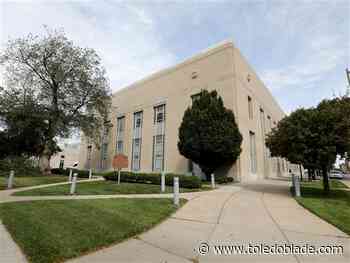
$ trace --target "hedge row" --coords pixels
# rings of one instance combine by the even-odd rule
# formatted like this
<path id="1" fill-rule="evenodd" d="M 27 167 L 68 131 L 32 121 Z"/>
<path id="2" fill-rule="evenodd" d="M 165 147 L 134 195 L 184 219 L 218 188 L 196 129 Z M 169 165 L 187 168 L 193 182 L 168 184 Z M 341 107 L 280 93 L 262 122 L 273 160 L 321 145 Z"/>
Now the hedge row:
<path id="1" fill-rule="evenodd" d="M 121 182 L 141 183 L 148 184 L 153 184 L 160 185 L 161 179 L 161 175 L 157 173 L 135 173 L 126 171 L 122 171 L 120 178 Z M 201 179 L 195 176 L 190 176 L 178 174 L 167 173 L 165 177 L 165 184 L 169 186 L 173 186 L 173 177 L 179 177 L 179 183 L 180 187 L 193 189 L 194 188 L 201 188 Z M 103 173 L 104 178 L 107 180 L 116 181 L 118 176 L 113 172 Z"/>
<path id="2" fill-rule="evenodd" d="M 221 176 L 216 178 L 215 177 L 215 182 L 221 184 L 231 183 L 235 180 L 234 179 L 233 177 Z"/>
<path id="3" fill-rule="evenodd" d="M 51 168 L 51 172 L 52 174 L 61 175 L 69 175 L 70 169 L 53 168 L 52 170 Z M 87 170 L 80 170 L 73 168 L 73 172 L 71 173 L 78 173 L 78 177 L 83 178 L 88 178 L 89 176 L 89 171 Z"/>

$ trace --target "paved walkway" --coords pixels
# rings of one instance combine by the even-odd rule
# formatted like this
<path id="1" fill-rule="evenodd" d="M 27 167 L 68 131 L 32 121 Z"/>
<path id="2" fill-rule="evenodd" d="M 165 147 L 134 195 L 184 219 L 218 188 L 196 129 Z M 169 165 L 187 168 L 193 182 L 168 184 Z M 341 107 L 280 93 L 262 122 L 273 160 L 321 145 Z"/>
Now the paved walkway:
<path id="1" fill-rule="evenodd" d="M 317 217 L 300 206 L 289 195 L 289 182 L 277 180 L 267 180 L 247 184 L 224 186 L 214 191 L 185 194 L 181 195 L 191 200 L 167 220 L 147 232 L 118 244 L 70 261 L 72 263 L 91 263 L 95 262 L 104 263 L 127 262 L 276 262 L 350 262 L 350 240 L 348 236 L 336 228 Z M 344 247 L 345 253 L 341 256 L 295 256 L 291 255 L 279 256 L 262 255 L 258 256 L 246 255 L 236 255 L 220 256 L 214 254 L 212 245 L 234 244 L 239 245 L 248 245 L 249 243 L 282 244 L 304 245 L 308 244 L 317 246 L 338 244 Z M 203 242 L 208 243 L 210 247 L 207 255 L 199 255 L 198 250 L 198 245 Z M 22 197 L 8 197 L 7 201 L 21 200 Z M 170 195 L 146 195 L 150 197 L 167 197 Z M 4 230 L 0 228 L 0 235 L 3 236 Z M 4 261 L 8 262 L 24 262 L 22 261 Z M 104 196 L 101 198 L 108 198 L 112 196 Z M 84 196 L 78 198 L 92 198 Z M 53 196 L 49 199 L 58 199 Z M 2 195 L 0 199 L 6 197 Z"/>

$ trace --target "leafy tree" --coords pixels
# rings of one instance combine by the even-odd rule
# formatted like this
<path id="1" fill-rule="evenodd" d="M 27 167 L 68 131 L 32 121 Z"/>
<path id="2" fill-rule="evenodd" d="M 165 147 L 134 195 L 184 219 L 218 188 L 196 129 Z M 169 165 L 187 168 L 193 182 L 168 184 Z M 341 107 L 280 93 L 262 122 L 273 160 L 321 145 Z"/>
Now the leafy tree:
<path id="1" fill-rule="evenodd" d="M 324 100 L 317 106 L 318 113 L 317 118 L 314 122 L 315 130 L 318 130 L 319 138 L 315 143 L 314 147 L 318 149 L 319 155 L 319 166 L 321 167 L 324 181 L 325 190 L 329 189 L 328 180 L 326 180 L 327 174 L 336 160 L 338 154 L 345 158 L 346 153 L 350 151 L 350 98 L 345 96 L 332 99 L 333 100 Z"/>
<path id="2" fill-rule="evenodd" d="M 329 193 L 329 186 L 328 173 L 335 161 L 337 154 L 345 156 L 345 152 L 350 151 L 350 100 L 346 97 L 342 97 L 331 100 L 324 100 L 316 108 L 304 109 L 298 109 L 280 121 L 276 128 L 272 130 L 266 139 L 266 144 L 269 148 L 272 156 L 278 156 L 286 158 L 291 162 L 300 164 L 312 171 L 318 169 L 322 171 L 323 183 L 325 192 Z"/>
<path id="3" fill-rule="evenodd" d="M 307 129 L 311 118 L 312 110 L 309 110 L 301 108 L 292 113 L 288 116 L 282 119 L 272 131 L 267 136 L 266 141 L 266 145 L 269 149 L 271 153 L 271 156 L 278 156 L 286 158 L 291 162 L 297 164 L 303 164 L 308 147 L 306 137 L 310 133 Z"/>
<path id="4" fill-rule="evenodd" d="M 46 34 L 42 37 L 29 35 L 25 37 L 9 41 L 5 50 L 0 57 L 0 63 L 5 69 L 6 87 L 0 92 L 1 102 L 1 111 L 11 112 L 12 105 L 16 105 L 18 98 L 30 93 L 40 114 L 44 117 L 45 125 L 42 138 L 43 146 L 39 154 L 40 158 L 39 165 L 44 174 L 50 174 L 49 160 L 56 150 L 55 138 L 60 137 L 68 137 L 77 129 L 81 129 L 86 136 L 94 138 L 99 145 L 100 131 L 107 117 L 110 106 L 110 92 L 104 69 L 101 65 L 100 59 L 93 49 L 76 47 L 71 41 L 66 38 L 64 32 L 47 30 Z"/>
<path id="5" fill-rule="evenodd" d="M 17 157 L 29 158 L 34 156 L 36 157 L 40 155 L 45 145 L 45 130 L 47 129 L 47 125 L 45 114 L 42 114 L 46 111 L 40 108 L 32 98 L 31 94 L 28 94 L 24 97 L 17 97 L 17 103 L 12 105 L 4 106 L 6 102 L 2 103 L 3 97 L 0 98 L 0 118 L 2 129 L 0 132 L 0 159 L 6 158 Z M 55 142 L 52 146 L 52 151 L 56 153 L 59 149 Z"/>
<path id="6" fill-rule="evenodd" d="M 232 111 L 224 107 L 222 99 L 218 96 L 216 91 L 209 92 L 203 89 L 200 94 L 199 98 L 193 101 L 193 105 L 185 111 L 181 125 L 179 129 L 179 134 L 178 149 L 182 155 L 199 165 L 201 169 L 206 175 L 208 181 L 212 172 L 221 166 L 235 162 L 240 154 L 241 150 L 242 137 L 236 124 L 234 115 Z"/>

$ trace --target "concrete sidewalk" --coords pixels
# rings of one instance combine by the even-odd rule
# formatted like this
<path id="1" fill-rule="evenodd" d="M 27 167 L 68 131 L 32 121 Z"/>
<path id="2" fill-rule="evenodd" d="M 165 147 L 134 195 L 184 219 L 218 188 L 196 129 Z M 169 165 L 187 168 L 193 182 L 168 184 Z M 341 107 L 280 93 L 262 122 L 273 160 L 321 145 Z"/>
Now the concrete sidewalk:
<path id="1" fill-rule="evenodd" d="M 165 221 L 147 232 L 116 245 L 69 261 L 73 263 L 83 263 L 148 262 L 300 262 L 350 262 L 350 240 L 348 236 L 336 228 L 301 207 L 289 194 L 289 186 L 290 182 L 278 180 L 265 180 L 247 184 L 222 186 L 218 189 L 213 191 L 190 193 L 185 193 L 181 196 L 190 200 L 187 204 Z M 249 243 L 257 244 L 261 243 L 272 245 L 276 244 L 313 245 L 317 247 L 324 245 L 343 245 L 345 254 L 336 256 L 254 255 L 215 255 L 212 245 L 249 245 Z M 146 197 L 143 195 L 115 195 L 111 196 L 37 197 L 41 199 L 114 198 L 120 197 L 129 198 Z M 32 197 L 13 197 L 2 193 L 0 199 L 6 197 L 6 201 L 33 200 Z M 198 251 L 199 244 L 204 242 L 209 245 L 209 252 L 202 256 Z M 147 195 L 147 197 L 169 197 L 168 193 L 163 195 Z M 21 256 L 17 255 L 18 261 L 5 261 L 8 262 L 21 262 Z M 0 235 L 4 236 L 4 229 L 0 228 Z"/>
<path id="2" fill-rule="evenodd" d="M 350 262 L 350 241 L 347 235 L 301 207 L 296 202 L 289 194 L 289 183 L 285 181 L 270 180 L 235 186 L 224 186 L 217 190 L 200 194 L 195 197 L 169 219 L 147 232 L 135 238 L 130 239 L 122 243 L 70 261 L 72 263 L 87 263 L 98 262 L 102 263 L 127 262 L 345 262 Z M 212 244 L 222 244 L 248 245 L 250 243 L 258 244 L 262 243 L 272 245 L 276 244 L 313 245 L 317 247 L 324 245 L 342 245 L 345 251 L 343 255 L 330 256 L 260 255 L 214 255 Z M 209 252 L 205 255 L 200 255 L 197 250 L 202 241 L 209 245 Z"/>

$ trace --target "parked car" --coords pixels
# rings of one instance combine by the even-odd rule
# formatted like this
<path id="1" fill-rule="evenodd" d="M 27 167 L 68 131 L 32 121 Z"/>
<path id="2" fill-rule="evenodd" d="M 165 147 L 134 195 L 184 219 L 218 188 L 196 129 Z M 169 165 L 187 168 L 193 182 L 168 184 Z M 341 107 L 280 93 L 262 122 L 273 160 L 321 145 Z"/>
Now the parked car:
<path id="1" fill-rule="evenodd" d="M 331 170 L 329 174 L 329 178 L 338 179 L 343 179 L 344 177 L 344 175 L 342 171 L 340 170 Z"/>

